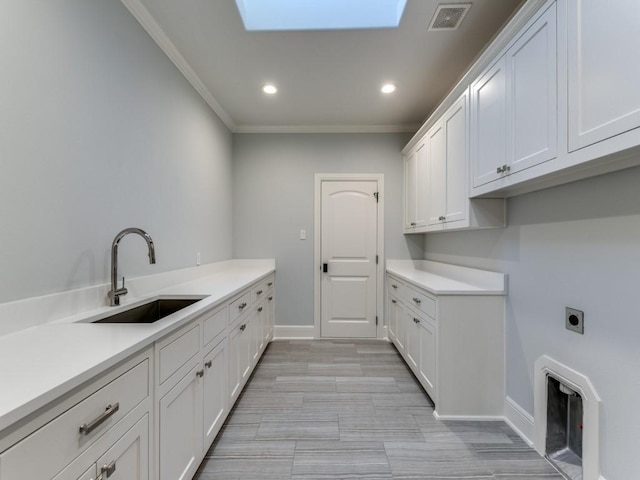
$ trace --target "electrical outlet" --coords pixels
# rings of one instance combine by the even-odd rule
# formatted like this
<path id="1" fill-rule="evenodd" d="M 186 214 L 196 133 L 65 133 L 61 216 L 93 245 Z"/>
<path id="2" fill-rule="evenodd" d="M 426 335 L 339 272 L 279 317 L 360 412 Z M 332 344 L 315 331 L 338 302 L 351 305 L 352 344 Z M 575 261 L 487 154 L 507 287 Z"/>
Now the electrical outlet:
<path id="1" fill-rule="evenodd" d="M 200 266 L 201 264 L 201 253 L 199 252 L 197 252 L 196 257 L 196 266 Z"/>
<path id="2" fill-rule="evenodd" d="M 565 327 L 569 330 L 580 334 L 584 334 L 584 312 L 579 310 L 568 307 L 566 307 L 565 318 Z"/>

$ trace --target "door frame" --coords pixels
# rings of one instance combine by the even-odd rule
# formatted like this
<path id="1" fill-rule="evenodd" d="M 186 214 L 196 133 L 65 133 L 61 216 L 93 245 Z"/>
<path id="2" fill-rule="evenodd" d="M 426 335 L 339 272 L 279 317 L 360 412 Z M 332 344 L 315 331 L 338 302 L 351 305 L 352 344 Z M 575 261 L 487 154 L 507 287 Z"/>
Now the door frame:
<path id="1" fill-rule="evenodd" d="M 377 181 L 378 187 L 378 213 L 377 240 L 379 260 L 376 269 L 377 280 L 376 285 L 376 294 L 377 298 L 376 307 L 378 322 L 376 329 L 376 339 L 384 338 L 384 279 L 385 252 L 384 245 L 384 174 L 330 173 L 314 173 L 314 289 L 314 339 L 321 338 L 321 245 L 321 206 L 322 202 L 321 187 L 323 181 Z"/>

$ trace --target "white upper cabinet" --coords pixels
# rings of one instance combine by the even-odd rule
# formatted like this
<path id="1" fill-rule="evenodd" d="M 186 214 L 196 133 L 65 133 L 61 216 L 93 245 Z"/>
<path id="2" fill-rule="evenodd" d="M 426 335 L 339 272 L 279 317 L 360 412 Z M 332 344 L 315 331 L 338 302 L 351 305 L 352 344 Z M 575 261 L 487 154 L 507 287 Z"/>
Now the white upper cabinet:
<path id="1" fill-rule="evenodd" d="M 506 55 L 507 123 L 507 163 L 510 167 L 510 173 L 514 173 L 557 157 L 557 53 L 556 26 L 556 7 L 554 3 L 516 42 L 508 51 Z"/>
<path id="2" fill-rule="evenodd" d="M 636 0 L 596 1 L 590 0 L 568 0 L 567 58 L 568 67 L 568 144 L 570 152 L 640 127 L 640 89 L 637 84 L 640 77 L 640 65 L 638 61 L 640 49 L 640 35 L 638 31 L 640 19 L 640 2 Z"/>
<path id="3" fill-rule="evenodd" d="M 430 185 L 426 231 L 451 228 L 451 218 L 458 209 L 450 206 L 460 196 L 452 190 L 451 172 L 452 164 L 451 143 L 446 135 L 452 128 L 443 122 L 444 112 L 466 88 L 469 93 L 469 170 L 468 195 L 472 200 L 469 204 L 469 224 L 474 224 L 474 207 L 474 199 L 506 197 L 554 186 L 640 164 L 640 89 L 636 86 L 640 73 L 640 63 L 635 60 L 640 50 L 638 27 L 640 16 L 640 0 L 527 0 L 498 35 L 405 149 L 410 152 L 430 135 L 438 143 L 445 134 L 446 173 L 442 168 L 442 155 L 430 158 Z M 442 201 L 443 175 L 446 175 L 446 200 Z"/>
<path id="4" fill-rule="evenodd" d="M 442 223 L 444 215 L 446 211 L 447 171 L 447 165 L 446 136 L 443 121 L 438 121 L 427 134 L 428 168 L 429 185 L 427 199 L 428 225 L 438 225 Z"/>
<path id="5" fill-rule="evenodd" d="M 426 210 L 427 206 L 427 152 L 424 138 L 405 157 L 404 162 L 405 184 L 405 220 L 404 233 L 410 233 L 425 232 L 427 223 L 427 214 Z"/>
<path id="6" fill-rule="evenodd" d="M 487 199 L 469 200 L 468 185 L 468 161 L 469 155 L 467 94 L 465 93 L 448 109 L 426 134 L 426 145 L 428 169 L 427 215 L 428 219 L 427 232 L 456 229 L 504 227 L 504 201 L 497 199 Z"/>
<path id="7" fill-rule="evenodd" d="M 471 159 L 473 167 L 473 186 L 476 187 L 501 178 L 502 168 L 506 163 L 506 93 L 505 70 L 505 60 L 503 56 L 497 62 L 484 72 L 471 88 L 471 108 L 472 112 L 471 123 Z"/>
<path id="8" fill-rule="evenodd" d="M 465 94 L 449 109 L 427 134 L 429 147 L 429 153 L 428 157 L 429 171 L 428 213 L 430 230 L 450 228 L 459 224 L 463 226 L 467 218 L 468 202 L 467 177 L 468 160 L 467 121 L 467 95 Z M 432 227 L 440 224 L 440 228 Z"/>
<path id="9" fill-rule="evenodd" d="M 553 3 L 515 42 L 512 46 L 471 85 L 471 155 L 473 171 L 473 187 L 478 187 L 557 157 L 557 72 L 556 9 Z"/>

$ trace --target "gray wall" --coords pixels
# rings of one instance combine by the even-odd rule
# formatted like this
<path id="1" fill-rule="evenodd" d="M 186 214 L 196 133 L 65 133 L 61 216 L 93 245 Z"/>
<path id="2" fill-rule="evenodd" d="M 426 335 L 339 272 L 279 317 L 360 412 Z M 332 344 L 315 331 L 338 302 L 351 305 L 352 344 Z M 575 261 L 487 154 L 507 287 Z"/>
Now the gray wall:
<path id="1" fill-rule="evenodd" d="M 507 299 L 507 394 L 533 415 L 533 363 L 544 353 L 587 375 L 602 398 L 603 444 L 603 475 L 609 479 L 636 478 L 640 469 L 640 458 L 637 454 L 637 430 L 631 426 L 640 425 L 640 323 L 638 303 L 640 292 L 640 167 L 510 199 L 508 227 L 503 230 L 434 234 L 427 235 L 425 255 L 427 259 L 501 271 L 509 274 L 509 295 Z M 585 333 L 582 337 L 564 329 L 564 306 L 569 306 L 585 311 Z"/>
<path id="2" fill-rule="evenodd" d="M 411 136 L 407 134 L 234 134 L 233 258 L 276 258 L 278 298 L 276 316 L 278 325 L 313 325 L 314 186 L 314 173 L 384 173 L 385 245 L 387 258 L 422 258 L 423 236 L 402 236 L 403 202 L 403 165 L 400 151 Z M 299 229 L 307 229 L 307 240 L 299 240 Z"/>
<path id="3" fill-rule="evenodd" d="M 141 238 L 128 237 L 121 243 L 121 273 L 130 277 L 195 265 L 196 251 L 201 251 L 203 264 L 231 258 L 231 134 L 119 1 L 38 0 L 14 0 L 3 2 L 0 18 L 0 56 L 2 60 L 0 126 L 0 302 L 108 282 L 110 244 L 118 230 L 132 225 L 146 229 L 156 241 L 158 264 L 151 267 L 146 261 L 146 248 Z"/>

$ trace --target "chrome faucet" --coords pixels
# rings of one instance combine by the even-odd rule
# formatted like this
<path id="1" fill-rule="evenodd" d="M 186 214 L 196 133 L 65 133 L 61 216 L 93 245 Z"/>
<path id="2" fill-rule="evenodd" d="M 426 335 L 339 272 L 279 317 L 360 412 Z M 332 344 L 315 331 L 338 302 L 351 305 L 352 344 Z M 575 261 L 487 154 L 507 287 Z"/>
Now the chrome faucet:
<path id="1" fill-rule="evenodd" d="M 154 264 L 156 263 L 154 243 L 150 235 L 141 229 L 133 227 L 131 228 L 126 228 L 117 234 L 112 244 L 111 255 L 111 289 L 108 293 L 109 302 L 110 306 L 118 306 L 120 303 L 119 297 L 128 293 L 128 292 L 124 284 L 124 276 L 122 283 L 122 288 L 118 288 L 117 284 L 118 280 L 118 275 L 117 271 L 118 263 L 118 245 L 121 239 L 128 234 L 133 233 L 137 234 L 143 237 L 147 243 L 148 249 L 149 263 Z"/>

